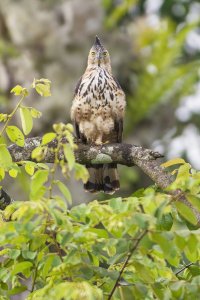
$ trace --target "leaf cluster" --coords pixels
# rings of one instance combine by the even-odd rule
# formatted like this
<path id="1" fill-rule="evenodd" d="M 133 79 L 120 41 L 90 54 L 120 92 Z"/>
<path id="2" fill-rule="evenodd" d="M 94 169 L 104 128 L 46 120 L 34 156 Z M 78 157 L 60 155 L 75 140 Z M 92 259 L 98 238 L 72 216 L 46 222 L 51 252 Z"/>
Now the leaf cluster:
<path id="1" fill-rule="evenodd" d="M 7 141 L 4 136 L 4 143 L 0 144 L 0 169 L 1 181 L 7 175 L 17 179 L 22 169 L 26 172 L 29 183 L 29 195 L 24 202 L 20 201 L 23 195 L 17 195 L 15 201 L 0 212 L 0 300 L 8 300 L 12 296 L 27 292 L 27 300 L 50 299 L 66 300 L 85 299 L 93 300 L 108 299 L 197 299 L 200 291 L 200 270 L 199 266 L 200 248 L 200 238 L 197 220 L 193 210 L 177 199 L 170 191 L 181 190 L 195 209 L 200 210 L 200 172 L 192 169 L 190 165 L 182 159 L 175 159 L 163 164 L 163 168 L 172 168 L 171 172 L 176 176 L 175 181 L 164 191 L 160 191 L 155 185 L 139 190 L 126 198 L 120 197 L 102 201 L 95 200 L 87 204 L 82 204 L 72 207 L 72 198 L 66 183 L 68 178 L 73 175 L 78 180 L 87 181 L 88 173 L 84 166 L 76 163 L 74 153 L 77 147 L 74 141 L 72 124 L 53 124 L 53 130 L 43 135 L 41 143 L 32 153 L 32 161 L 13 162 L 7 147 Z M 22 105 L 22 101 L 28 94 L 28 90 L 18 86 L 12 92 L 21 97 L 11 117 L 20 110 L 22 130 L 15 126 L 8 125 L 10 118 L 1 120 L 4 124 L 1 140 L 4 134 L 13 142 L 19 145 L 32 126 L 31 119 L 31 111 L 40 114 L 37 110 Z M 52 152 L 54 159 L 54 164 L 50 166 L 43 162 L 47 150 Z M 35 83 L 39 82 L 39 93 L 46 94 L 46 82 L 43 78 Z M 56 173 L 58 169 L 63 175 L 64 181 L 57 178 Z M 54 139 L 57 143 L 55 147 L 49 146 Z M 63 152 L 63 159 L 58 159 L 59 152 Z M 41 87 L 44 83 L 44 92 L 41 93 Z M 63 137 L 66 142 L 62 143 Z"/>

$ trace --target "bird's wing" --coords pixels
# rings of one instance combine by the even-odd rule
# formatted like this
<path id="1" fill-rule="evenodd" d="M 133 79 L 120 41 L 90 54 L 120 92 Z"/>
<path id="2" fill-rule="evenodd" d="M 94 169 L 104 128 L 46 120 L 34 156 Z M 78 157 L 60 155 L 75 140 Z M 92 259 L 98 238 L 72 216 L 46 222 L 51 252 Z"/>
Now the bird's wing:
<path id="1" fill-rule="evenodd" d="M 79 90 L 80 84 L 81 86 L 82 78 L 84 76 L 81 76 L 75 88 L 74 97 L 76 96 Z"/>
<path id="2" fill-rule="evenodd" d="M 76 135 L 78 139 L 79 140 L 83 143 L 85 144 L 87 142 L 86 138 L 80 131 L 79 126 L 79 122 L 78 122 L 76 117 L 77 111 L 76 111 L 78 95 L 79 89 L 81 85 L 83 76 L 81 76 L 75 88 L 74 96 L 73 101 L 73 102 L 71 110 L 71 118 L 74 122 L 74 126 Z"/>
<path id="3" fill-rule="evenodd" d="M 116 141 L 117 143 L 121 143 L 122 141 L 123 125 L 123 118 L 119 119 L 117 119 L 115 120 L 114 129 L 116 133 Z"/>
<path id="4" fill-rule="evenodd" d="M 118 96 L 117 103 L 119 104 L 116 104 L 117 114 L 115 115 L 114 122 L 114 129 L 116 137 L 115 139 L 116 141 L 114 142 L 120 143 L 122 142 L 123 124 L 124 115 L 125 109 L 126 104 L 125 95 L 119 83 L 116 78 L 113 77 L 114 80 L 118 88 Z"/>

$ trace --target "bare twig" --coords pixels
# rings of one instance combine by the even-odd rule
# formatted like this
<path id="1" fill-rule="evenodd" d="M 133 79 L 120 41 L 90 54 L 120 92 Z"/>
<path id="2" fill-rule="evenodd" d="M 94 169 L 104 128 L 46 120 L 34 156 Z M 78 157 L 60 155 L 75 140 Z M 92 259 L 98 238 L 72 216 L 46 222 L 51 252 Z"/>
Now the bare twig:
<path id="1" fill-rule="evenodd" d="M 190 262 L 192 263 L 190 263 L 186 265 L 174 274 L 176 275 L 176 276 L 180 273 L 184 271 L 184 270 L 188 268 L 192 265 L 194 265 L 194 263 Z"/>
<path id="2" fill-rule="evenodd" d="M 130 251 L 120 271 L 117 279 L 112 290 L 111 291 L 110 296 L 109 294 L 108 300 L 110 300 L 112 297 L 118 285 L 124 271 L 128 264 L 130 259 L 134 252 L 137 248 L 140 242 L 146 234 L 147 234 L 148 230 L 145 230 L 137 239 L 134 245 Z"/>

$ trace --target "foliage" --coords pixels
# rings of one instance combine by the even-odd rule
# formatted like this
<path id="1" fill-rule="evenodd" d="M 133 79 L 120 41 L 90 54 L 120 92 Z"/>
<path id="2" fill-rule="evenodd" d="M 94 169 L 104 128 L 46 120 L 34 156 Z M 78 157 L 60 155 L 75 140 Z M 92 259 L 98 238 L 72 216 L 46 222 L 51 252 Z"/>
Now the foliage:
<path id="1" fill-rule="evenodd" d="M 86 169 L 75 162 L 74 151 L 76 147 L 73 137 L 73 128 L 71 124 L 53 124 L 53 131 L 43 135 L 41 144 L 33 151 L 32 156 L 36 162 L 30 161 L 25 161 L 14 163 L 7 149 L 6 138 L 0 146 L 0 167 L 1 181 L 7 172 L 10 177 L 17 177 L 23 167 L 29 177 L 29 197 L 24 202 L 20 201 L 20 196 L 1 213 L 0 224 L 0 266 L 0 299 L 4 300 L 9 299 L 13 295 L 20 295 L 24 291 L 28 292 L 26 300 L 53 299 L 94 299 L 197 299 L 200 291 L 200 270 L 199 266 L 200 246 L 200 237 L 196 218 L 193 211 L 170 195 L 170 191 L 180 189 L 186 196 L 188 200 L 196 209 L 200 210 L 200 173 L 192 169 L 190 165 L 181 159 L 176 159 L 164 164 L 165 168 L 172 168 L 177 180 L 165 191 L 160 191 L 155 185 L 137 191 L 127 198 L 115 198 L 99 202 L 95 200 L 87 204 L 83 204 L 70 208 L 72 201 L 70 193 L 65 183 L 57 179 L 55 171 L 59 167 L 66 181 L 73 171 L 77 180 L 82 179 L 85 183 L 88 175 Z M 17 96 L 21 97 L 16 107 L 11 114 L 3 115 L 1 119 L 4 124 L 1 135 L 6 134 L 10 141 L 22 147 L 25 140 L 24 136 L 31 131 L 33 124 L 32 118 L 39 117 L 40 113 L 34 108 L 24 106 L 24 100 L 28 94 L 28 90 L 17 85 L 12 91 Z M 50 96 L 50 83 L 47 79 L 35 80 L 33 86 L 40 95 Z M 50 149 L 56 158 L 52 167 L 40 161 L 44 158 L 48 145 L 53 139 L 57 141 L 57 148 Z M 22 129 L 8 123 L 19 109 L 21 119 Z M 57 155 L 62 150 L 64 154 L 63 160 L 59 161 Z M 63 137 L 68 143 L 62 143 Z M 35 87 L 39 83 L 39 90 Z"/>
<path id="2" fill-rule="evenodd" d="M 171 101 L 174 105 L 185 96 L 191 94 L 194 90 L 194 86 L 198 79 L 199 61 L 183 62 L 183 49 L 187 35 L 197 24 L 187 25 L 183 26 L 181 29 L 176 31 L 174 24 L 166 20 L 164 20 L 159 22 L 159 27 L 153 28 L 147 25 L 145 26 L 141 26 L 139 32 L 135 31 L 133 32 L 135 48 L 139 48 L 141 52 L 140 57 L 143 66 L 136 70 L 138 76 L 137 81 L 134 85 L 134 89 L 133 94 L 129 96 L 129 104 L 130 114 L 134 116 L 134 122 L 136 123 L 142 119 L 157 104 L 161 102 L 167 102 Z"/>
<path id="3" fill-rule="evenodd" d="M 152 18 L 145 12 L 147 1 L 140 0 L 124 0 L 120 1 L 110 0 L 104 0 L 103 3 L 106 14 L 105 24 L 106 28 L 111 30 L 115 27 L 124 26 L 129 35 L 132 48 L 132 55 L 133 59 L 131 64 L 129 64 L 129 75 L 127 79 L 124 83 L 124 89 L 128 92 L 127 131 L 131 132 L 134 125 L 148 117 L 150 112 L 161 103 L 171 102 L 176 107 L 180 100 L 194 92 L 195 86 L 199 79 L 199 53 L 194 54 L 186 45 L 188 34 L 195 30 L 199 30 L 199 22 L 189 23 L 186 18 L 191 1 L 187 1 L 179 3 L 181 1 L 163 1 L 160 8 L 161 16 L 156 15 L 152 15 Z M 176 10 L 172 8 L 180 9 L 180 7 L 185 7 L 184 11 L 184 15 L 179 16 L 183 23 L 177 27 L 176 17 L 171 13 Z M 122 77 L 122 85 L 124 79 Z"/>

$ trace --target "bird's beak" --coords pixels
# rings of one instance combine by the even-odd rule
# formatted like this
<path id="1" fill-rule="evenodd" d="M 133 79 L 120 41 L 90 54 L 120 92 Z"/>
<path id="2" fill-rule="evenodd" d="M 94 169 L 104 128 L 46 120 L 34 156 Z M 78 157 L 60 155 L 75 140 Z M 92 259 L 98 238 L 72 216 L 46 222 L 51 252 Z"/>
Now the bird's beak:
<path id="1" fill-rule="evenodd" d="M 98 51 L 97 57 L 98 61 L 98 66 L 100 66 L 101 59 L 102 55 L 101 51 L 102 50 Z"/>

